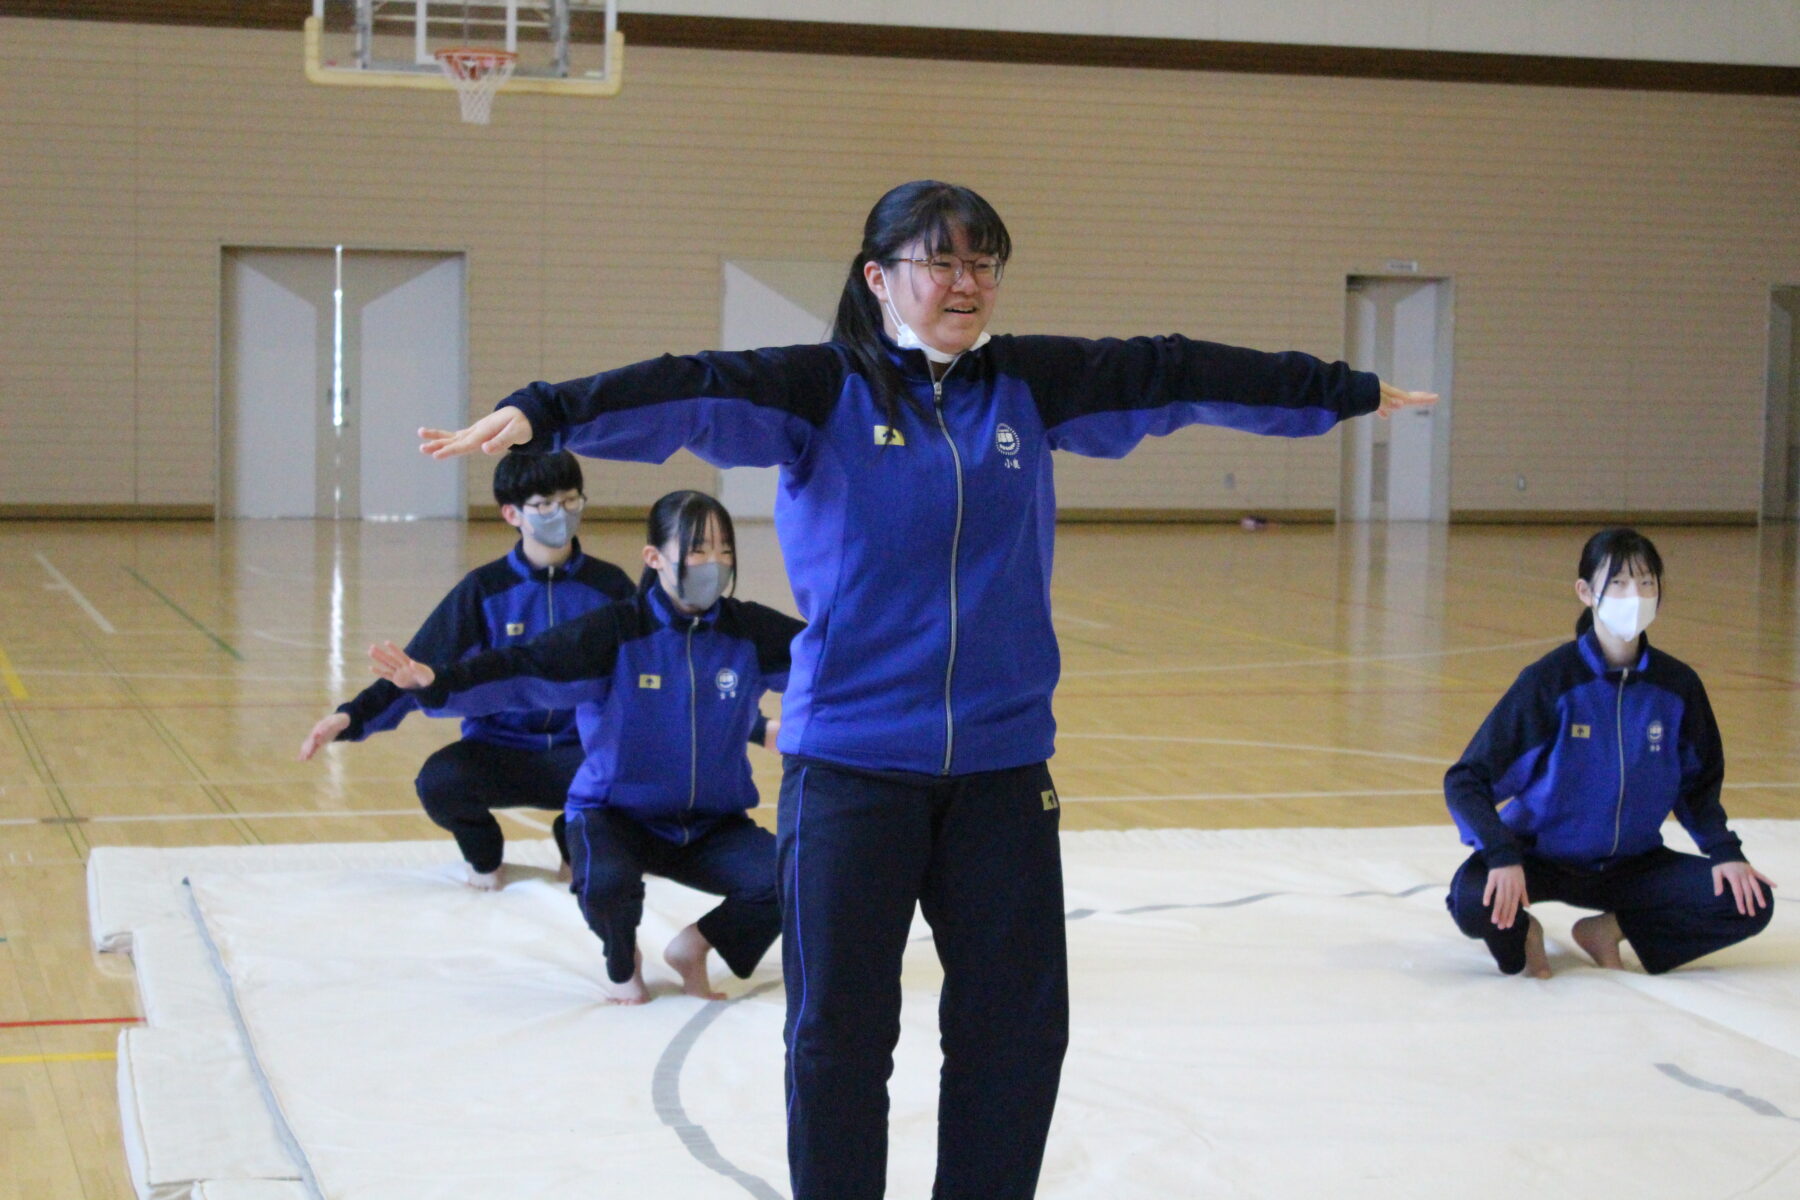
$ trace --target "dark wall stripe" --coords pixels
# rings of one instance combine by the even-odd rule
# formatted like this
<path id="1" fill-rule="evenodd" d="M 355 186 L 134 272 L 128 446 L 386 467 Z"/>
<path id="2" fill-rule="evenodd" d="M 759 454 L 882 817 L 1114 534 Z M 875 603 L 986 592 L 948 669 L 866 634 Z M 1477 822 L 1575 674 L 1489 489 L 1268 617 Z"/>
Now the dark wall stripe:
<path id="1" fill-rule="evenodd" d="M 950 29 L 822 22 L 624 13 L 618 19 L 629 45 L 698 49 L 1039 64 L 1681 92 L 1800 96 L 1800 67 L 1650 61 L 1618 59 Z M 309 0 L 0 0 L 0 16 L 295 30 L 310 12 Z M 578 40 L 598 40 L 599 21 L 593 13 L 577 14 L 573 29 Z"/>

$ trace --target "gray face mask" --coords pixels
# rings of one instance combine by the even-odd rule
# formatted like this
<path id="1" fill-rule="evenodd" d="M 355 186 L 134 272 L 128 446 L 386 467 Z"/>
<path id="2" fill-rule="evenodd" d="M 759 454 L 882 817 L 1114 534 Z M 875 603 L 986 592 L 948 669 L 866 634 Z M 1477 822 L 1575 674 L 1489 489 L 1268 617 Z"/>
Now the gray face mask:
<path id="1" fill-rule="evenodd" d="M 533 539 L 550 549 L 560 549 L 569 543 L 575 534 L 580 522 L 580 513 L 571 513 L 560 506 L 548 514 L 541 514 L 528 508 L 519 509 L 526 527 Z"/>
<path id="2" fill-rule="evenodd" d="M 730 585 L 734 573 L 733 569 L 715 561 L 688 567 L 677 598 L 684 606 L 697 611 L 705 611 L 713 605 Z"/>

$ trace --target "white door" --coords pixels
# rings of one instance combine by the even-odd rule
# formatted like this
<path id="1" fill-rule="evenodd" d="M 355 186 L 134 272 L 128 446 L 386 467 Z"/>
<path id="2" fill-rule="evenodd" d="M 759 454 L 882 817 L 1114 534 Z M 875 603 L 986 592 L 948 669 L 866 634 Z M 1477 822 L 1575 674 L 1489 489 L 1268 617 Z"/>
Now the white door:
<path id="1" fill-rule="evenodd" d="M 1355 369 L 1372 371 L 1404 389 L 1436 391 L 1441 399 L 1433 408 L 1405 410 L 1390 420 L 1362 420 L 1345 428 L 1340 518 L 1347 520 L 1448 520 L 1448 473 L 1452 367 L 1451 285 L 1447 279 L 1353 278 L 1349 281 L 1346 310 L 1346 359 Z"/>
<path id="2" fill-rule="evenodd" d="M 1765 421 L 1765 467 L 1761 514 L 1764 520 L 1800 521 L 1800 287 L 1783 287 L 1772 290 L 1770 310 Z"/>
<path id="3" fill-rule="evenodd" d="M 458 255 L 336 250 L 226 249 L 222 270 L 221 355 L 221 514 L 230 517 L 273 517 L 409 519 L 464 515 L 463 469 L 424 459 L 416 450 L 418 426 L 460 426 L 467 409 L 462 257 Z"/>
<path id="4" fill-rule="evenodd" d="M 827 339 L 846 270 L 842 264 L 805 261 L 725 261 L 720 348 L 738 350 L 819 342 Z M 721 472 L 719 498 L 734 518 L 772 518 L 778 479 L 778 468 L 730 468 Z"/>

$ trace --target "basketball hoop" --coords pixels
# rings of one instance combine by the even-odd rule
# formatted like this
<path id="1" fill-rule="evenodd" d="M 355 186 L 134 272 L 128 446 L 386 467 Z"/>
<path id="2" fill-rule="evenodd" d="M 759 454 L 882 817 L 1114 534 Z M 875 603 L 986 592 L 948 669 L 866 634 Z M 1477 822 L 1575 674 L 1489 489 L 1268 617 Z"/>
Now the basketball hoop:
<path id="1" fill-rule="evenodd" d="M 469 47 L 455 47 L 436 51 L 435 56 L 444 74 L 457 89 L 463 122 L 484 125 L 488 123 L 494 98 L 501 86 L 512 76 L 519 55 L 513 52 Z"/>

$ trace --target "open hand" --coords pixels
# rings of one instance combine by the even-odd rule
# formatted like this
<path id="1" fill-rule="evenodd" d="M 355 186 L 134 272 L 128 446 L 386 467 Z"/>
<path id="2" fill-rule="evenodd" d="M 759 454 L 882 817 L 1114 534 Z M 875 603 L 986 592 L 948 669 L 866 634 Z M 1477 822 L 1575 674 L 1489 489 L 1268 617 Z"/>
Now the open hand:
<path id="1" fill-rule="evenodd" d="M 1520 864 L 1490 869 L 1483 895 L 1483 905 L 1492 904 L 1492 922 L 1499 929 L 1510 929 L 1521 908 L 1529 904 L 1524 868 Z"/>
<path id="2" fill-rule="evenodd" d="M 404 689 L 415 690 L 429 687 L 435 681 L 435 673 L 431 667 L 412 659 L 394 643 L 389 641 L 372 645 L 369 650 L 372 672 Z"/>
<path id="3" fill-rule="evenodd" d="M 1729 862 L 1716 865 L 1712 868 L 1715 895 L 1722 895 L 1726 886 L 1730 887 L 1739 913 L 1746 916 L 1754 915 L 1757 907 L 1768 908 L 1771 902 L 1762 890 L 1765 885 L 1772 890 L 1776 886 L 1774 881 L 1758 872 L 1747 862 Z"/>
<path id="4" fill-rule="evenodd" d="M 1403 390 L 1380 380 L 1380 403 L 1376 414 L 1383 418 L 1389 418 L 1396 411 L 1402 408 L 1433 405 L 1440 399 L 1436 393 Z"/>
<path id="5" fill-rule="evenodd" d="M 339 712 L 334 712 L 317 722 L 302 743 L 298 757 L 301 762 L 310 760 L 322 746 L 335 740 L 350 724 L 349 715 Z"/>
<path id="6" fill-rule="evenodd" d="M 490 455 L 504 454 L 510 447 L 528 442 L 533 436 L 532 426 L 522 411 L 515 406 L 503 406 L 460 431 L 449 431 L 420 427 L 421 452 L 435 459 L 447 459 L 472 453 L 478 449 Z"/>

